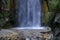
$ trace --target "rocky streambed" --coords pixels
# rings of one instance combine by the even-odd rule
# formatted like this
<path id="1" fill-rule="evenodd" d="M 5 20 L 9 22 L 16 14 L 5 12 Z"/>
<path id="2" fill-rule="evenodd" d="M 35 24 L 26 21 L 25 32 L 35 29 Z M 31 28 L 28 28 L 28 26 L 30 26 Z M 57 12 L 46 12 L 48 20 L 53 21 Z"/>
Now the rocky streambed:
<path id="1" fill-rule="evenodd" d="M 36 30 L 31 29 L 33 30 L 28 29 L 24 29 L 23 31 L 23 29 L 19 30 L 13 29 L 4 29 L 0 30 L 0 40 L 48 40 L 53 39 L 53 34 L 50 32 L 41 32 L 41 30 L 37 30 L 35 29 Z"/>
<path id="2" fill-rule="evenodd" d="M 19 38 L 19 33 L 15 32 L 16 31 L 6 29 L 2 29 L 1 31 L 0 29 L 0 40 L 18 40 Z"/>

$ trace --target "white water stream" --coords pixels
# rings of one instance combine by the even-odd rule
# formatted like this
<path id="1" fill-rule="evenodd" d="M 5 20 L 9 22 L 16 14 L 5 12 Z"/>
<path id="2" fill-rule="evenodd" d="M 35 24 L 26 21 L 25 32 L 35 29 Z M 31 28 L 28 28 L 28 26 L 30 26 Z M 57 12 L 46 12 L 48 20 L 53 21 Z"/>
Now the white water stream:
<path id="1" fill-rule="evenodd" d="M 17 2 L 18 6 L 17 4 L 18 9 L 17 18 L 18 26 L 17 24 L 18 29 L 20 27 L 40 27 L 41 25 L 41 13 L 42 15 L 41 10 L 41 5 L 40 0 L 18 0 L 18 4 Z"/>

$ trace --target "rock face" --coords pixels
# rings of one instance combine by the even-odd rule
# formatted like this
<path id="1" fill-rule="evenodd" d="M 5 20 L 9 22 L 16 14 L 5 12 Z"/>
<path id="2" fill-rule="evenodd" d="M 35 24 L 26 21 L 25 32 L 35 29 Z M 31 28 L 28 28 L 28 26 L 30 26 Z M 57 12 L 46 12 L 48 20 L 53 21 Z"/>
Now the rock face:
<path id="1" fill-rule="evenodd" d="M 56 22 L 60 23 L 60 13 L 56 13 L 55 22 Z"/>

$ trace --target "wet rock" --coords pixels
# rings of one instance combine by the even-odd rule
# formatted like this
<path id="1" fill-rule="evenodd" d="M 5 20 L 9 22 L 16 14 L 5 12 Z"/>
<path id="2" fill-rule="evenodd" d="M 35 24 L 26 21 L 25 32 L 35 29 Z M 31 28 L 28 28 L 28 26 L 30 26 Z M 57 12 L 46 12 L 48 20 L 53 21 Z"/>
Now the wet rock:
<path id="1" fill-rule="evenodd" d="M 2 30 L 0 30 L 0 40 L 19 40 L 19 33 L 12 30 L 4 29 Z"/>
<path id="2" fill-rule="evenodd" d="M 44 33 L 42 32 L 41 34 L 41 30 L 35 30 L 37 29 L 33 30 L 34 29 L 30 30 L 29 29 L 27 30 L 20 29 L 20 30 L 13 29 L 2 29 L 4 30 L 0 30 L 0 40 L 24 40 L 28 38 L 30 39 L 28 40 L 41 40 L 45 38 L 48 40 L 52 39 L 53 38 L 52 35 L 54 34 L 51 33 L 47 33 L 49 32 Z"/>
<path id="3" fill-rule="evenodd" d="M 56 22 L 60 23 L 60 13 L 56 13 L 55 22 Z"/>

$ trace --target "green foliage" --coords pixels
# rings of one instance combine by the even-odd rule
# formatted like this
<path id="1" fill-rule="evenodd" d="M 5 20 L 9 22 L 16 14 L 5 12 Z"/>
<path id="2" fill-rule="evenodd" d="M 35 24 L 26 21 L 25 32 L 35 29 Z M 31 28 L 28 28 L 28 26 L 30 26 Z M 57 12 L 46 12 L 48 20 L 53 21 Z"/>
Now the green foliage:
<path id="1" fill-rule="evenodd" d="M 45 25 L 47 26 L 48 24 L 48 27 L 50 23 L 48 22 L 52 22 L 51 21 L 54 16 L 54 13 L 52 12 L 48 12 L 45 16 Z"/>
<path id="2" fill-rule="evenodd" d="M 8 28 L 7 24 L 8 25 L 12 25 L 8 22 L 11 20 L 9 20 L 11 16 L 11 13 L 8 11 L 2 11 L 4 12 L 0 13 L 0 27 L 2 28 Z M 6 26 L 7 27 L 5 27 L 5 26 Z"/>
<path id="3" fill-rule="evenodd" d="M 56 10 L 57 6 L 58 5 L 60 0 L 48 0 L 49 11 L 52 12 L 54 12 Z"/>
<path id="4" fill-rule="evenodd" d="M 12 18 L 12 14 L 8 7 L 8 0 L 2 0 L 2 8 L 0 14 L 0 28 L 7 28 L 11 27 L 11 25 L 10 20 L 11 22 L 10 18 Z"/>
<path id="5" fill-rule="evenodd" d="M 48 0 L 48 3 L 49 11 L 45 16 L 45 25 L 49 25 L 49 24 L 55 15 L 55 14 L 60 13 L 60 0 Z"/>

